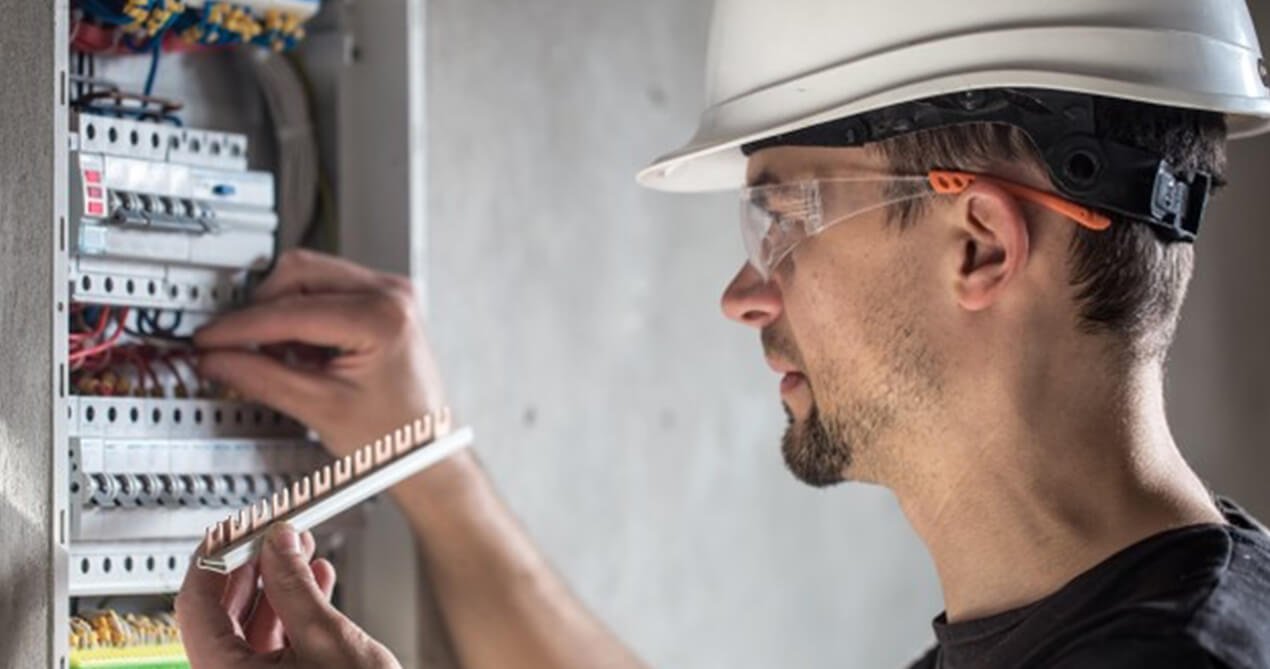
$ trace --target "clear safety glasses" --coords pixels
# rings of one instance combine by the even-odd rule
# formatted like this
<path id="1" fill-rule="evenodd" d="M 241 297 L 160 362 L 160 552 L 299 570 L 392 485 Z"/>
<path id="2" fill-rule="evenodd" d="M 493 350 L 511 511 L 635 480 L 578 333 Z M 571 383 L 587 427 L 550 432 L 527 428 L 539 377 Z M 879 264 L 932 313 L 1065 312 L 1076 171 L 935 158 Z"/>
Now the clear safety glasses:
<path id="1" fill-rule="evenodd" d="M 798 244 L 836 224 L 885 207 L 933 196 L 961 194 L 976 181 L 990 182 L 1017 197 L 1063 215 L 1092 230 L 1105 230 L 1112 223 L 1107 216 L 1054 194 L 991 176 L 958 171 L 936 170 L 925 176 L 869 176 L 810 180 L 746 188 L 741 190 L 741 228 L 750 263 L 766 281 Z"/>

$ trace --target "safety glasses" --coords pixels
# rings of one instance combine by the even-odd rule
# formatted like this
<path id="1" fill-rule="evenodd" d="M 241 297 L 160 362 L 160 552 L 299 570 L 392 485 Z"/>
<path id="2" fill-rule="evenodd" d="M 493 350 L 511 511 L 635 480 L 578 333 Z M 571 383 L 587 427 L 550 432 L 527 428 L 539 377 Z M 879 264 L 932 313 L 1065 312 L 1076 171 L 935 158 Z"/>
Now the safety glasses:
<path id="1" fill-rule="evenodd" d="M 1065 216 L 1092 230 L 1105 230 L 1112 224 L 1109 217 L 1057 195 L 991 176 L 957 171 L 935 170 L 924 176 L 869 176 L 810 180 L 746 188 L 741 190 L 741 221 L 742 233 L 750 263 L 765 280 L 799 243 L 837 224 L 876 210 L 906 202 L 942 195 L 959 195 L 977 181 L 991 182 L 1014 196 Z"/>

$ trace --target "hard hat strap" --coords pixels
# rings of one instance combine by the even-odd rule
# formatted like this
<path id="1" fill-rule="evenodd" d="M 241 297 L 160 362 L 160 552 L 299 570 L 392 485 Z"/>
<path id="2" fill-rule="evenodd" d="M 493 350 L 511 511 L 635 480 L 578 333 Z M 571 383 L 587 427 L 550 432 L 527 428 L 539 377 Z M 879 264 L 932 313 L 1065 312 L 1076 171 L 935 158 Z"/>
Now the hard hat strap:
<path id="1" fill-rule="evenodd" d="M 753 142 L 742 147 L 746 155 L 774 146 L 854 147 L 919 131 L 973 123 L 998 123 L 1014 126 L 1026 133 L 1039 148 L 1058 191 L 1077 202 L 1148 224 L 1166 241 L 1195 241 L 1212 187 L 1212 176 L 1206 173 L 1187 174 L 1171 166 L 1159 153 L 1101 137 L 1096 126 L 1095 95 L 1036 89 L 986 89 L 927 98 L 821 124 Z"/>

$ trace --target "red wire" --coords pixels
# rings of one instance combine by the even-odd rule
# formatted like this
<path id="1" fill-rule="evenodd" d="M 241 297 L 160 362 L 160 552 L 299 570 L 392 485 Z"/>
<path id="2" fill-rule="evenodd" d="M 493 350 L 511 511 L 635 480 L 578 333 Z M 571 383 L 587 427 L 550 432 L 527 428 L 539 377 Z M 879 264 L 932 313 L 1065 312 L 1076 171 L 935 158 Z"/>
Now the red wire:
<path id="1" fill-rule="evenodd" d="M 68 359 L 72 363 L 78 362 L 95 355 L 106 352 L 114 347 L 124 332 L 124 326 L 129 310 L 125 308 L 118 313 L 118 325 L 114 332 L 105 340 L 91 347 L 71 353 Z M 110 311 L 110 307 L 106 307 L 96 329 L 93 334 L 93 338 L 99 337 L 104 332 Z"/>
<path id="2" fill-rule="evenodd" d="M 162 384 L 153 368 L 145 358 L 146 357 L 140 357 L 140 361 L 142 364 L 153 385 L 153 388 L 162 389 Z"/>
<path id="3" fill-rule="evenodd" d="M 137 371 L 138 384 L 143 395 L 148 395 L 147 380 L 151 382 L 155 388 L 162 386 L 145 357 L 146 351 L 145 347 L 129 346 L 115 348 L 127 357 L 128 361 Z"/>
<path id="4" fill-rule="evenodd" d="M 186 349 L 175 354 L 180 357 L 189 371 L 194 376 L 196 383 L 195 388 L 202 393 L 208 389 L 208 385 L 206 381 L 199 372 L 198 363 L 198 355 L 196 351 L 192 349 Z"/>
<path id="5" fill-rule="evenodd" d="M 177 368 L 172 362 L 172 355 L 158 355 L 155 357 L 156 361 L 163 363 L 171 373 L 174 378 L 177 389 L 185 389 L 188 393 L 188 386 L 185 385 L 184 379 Z"/>

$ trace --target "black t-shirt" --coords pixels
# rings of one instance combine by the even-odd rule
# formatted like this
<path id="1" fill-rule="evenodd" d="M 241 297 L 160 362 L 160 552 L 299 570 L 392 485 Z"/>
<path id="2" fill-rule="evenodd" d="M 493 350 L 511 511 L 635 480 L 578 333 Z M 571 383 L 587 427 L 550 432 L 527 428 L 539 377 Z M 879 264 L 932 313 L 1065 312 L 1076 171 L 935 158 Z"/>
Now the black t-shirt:
<path id="1" fill-rule="evenodd" d="M 1057 592 L 1030 605 L 985 618 L 948 624 L 943 613 L 933 621 L 937 644 L 910 669 L 1008 669 L 1034 667 L 1061 669 L 1121 669 L 1129 667 L 1219 669 L 1270 669 L 1270 533 L 1234 503 L 1218 497 L 1217 502 L 1229 525 L 1203 524 L 1166 531 L 1129 546 L 1073 579 Z"/>

